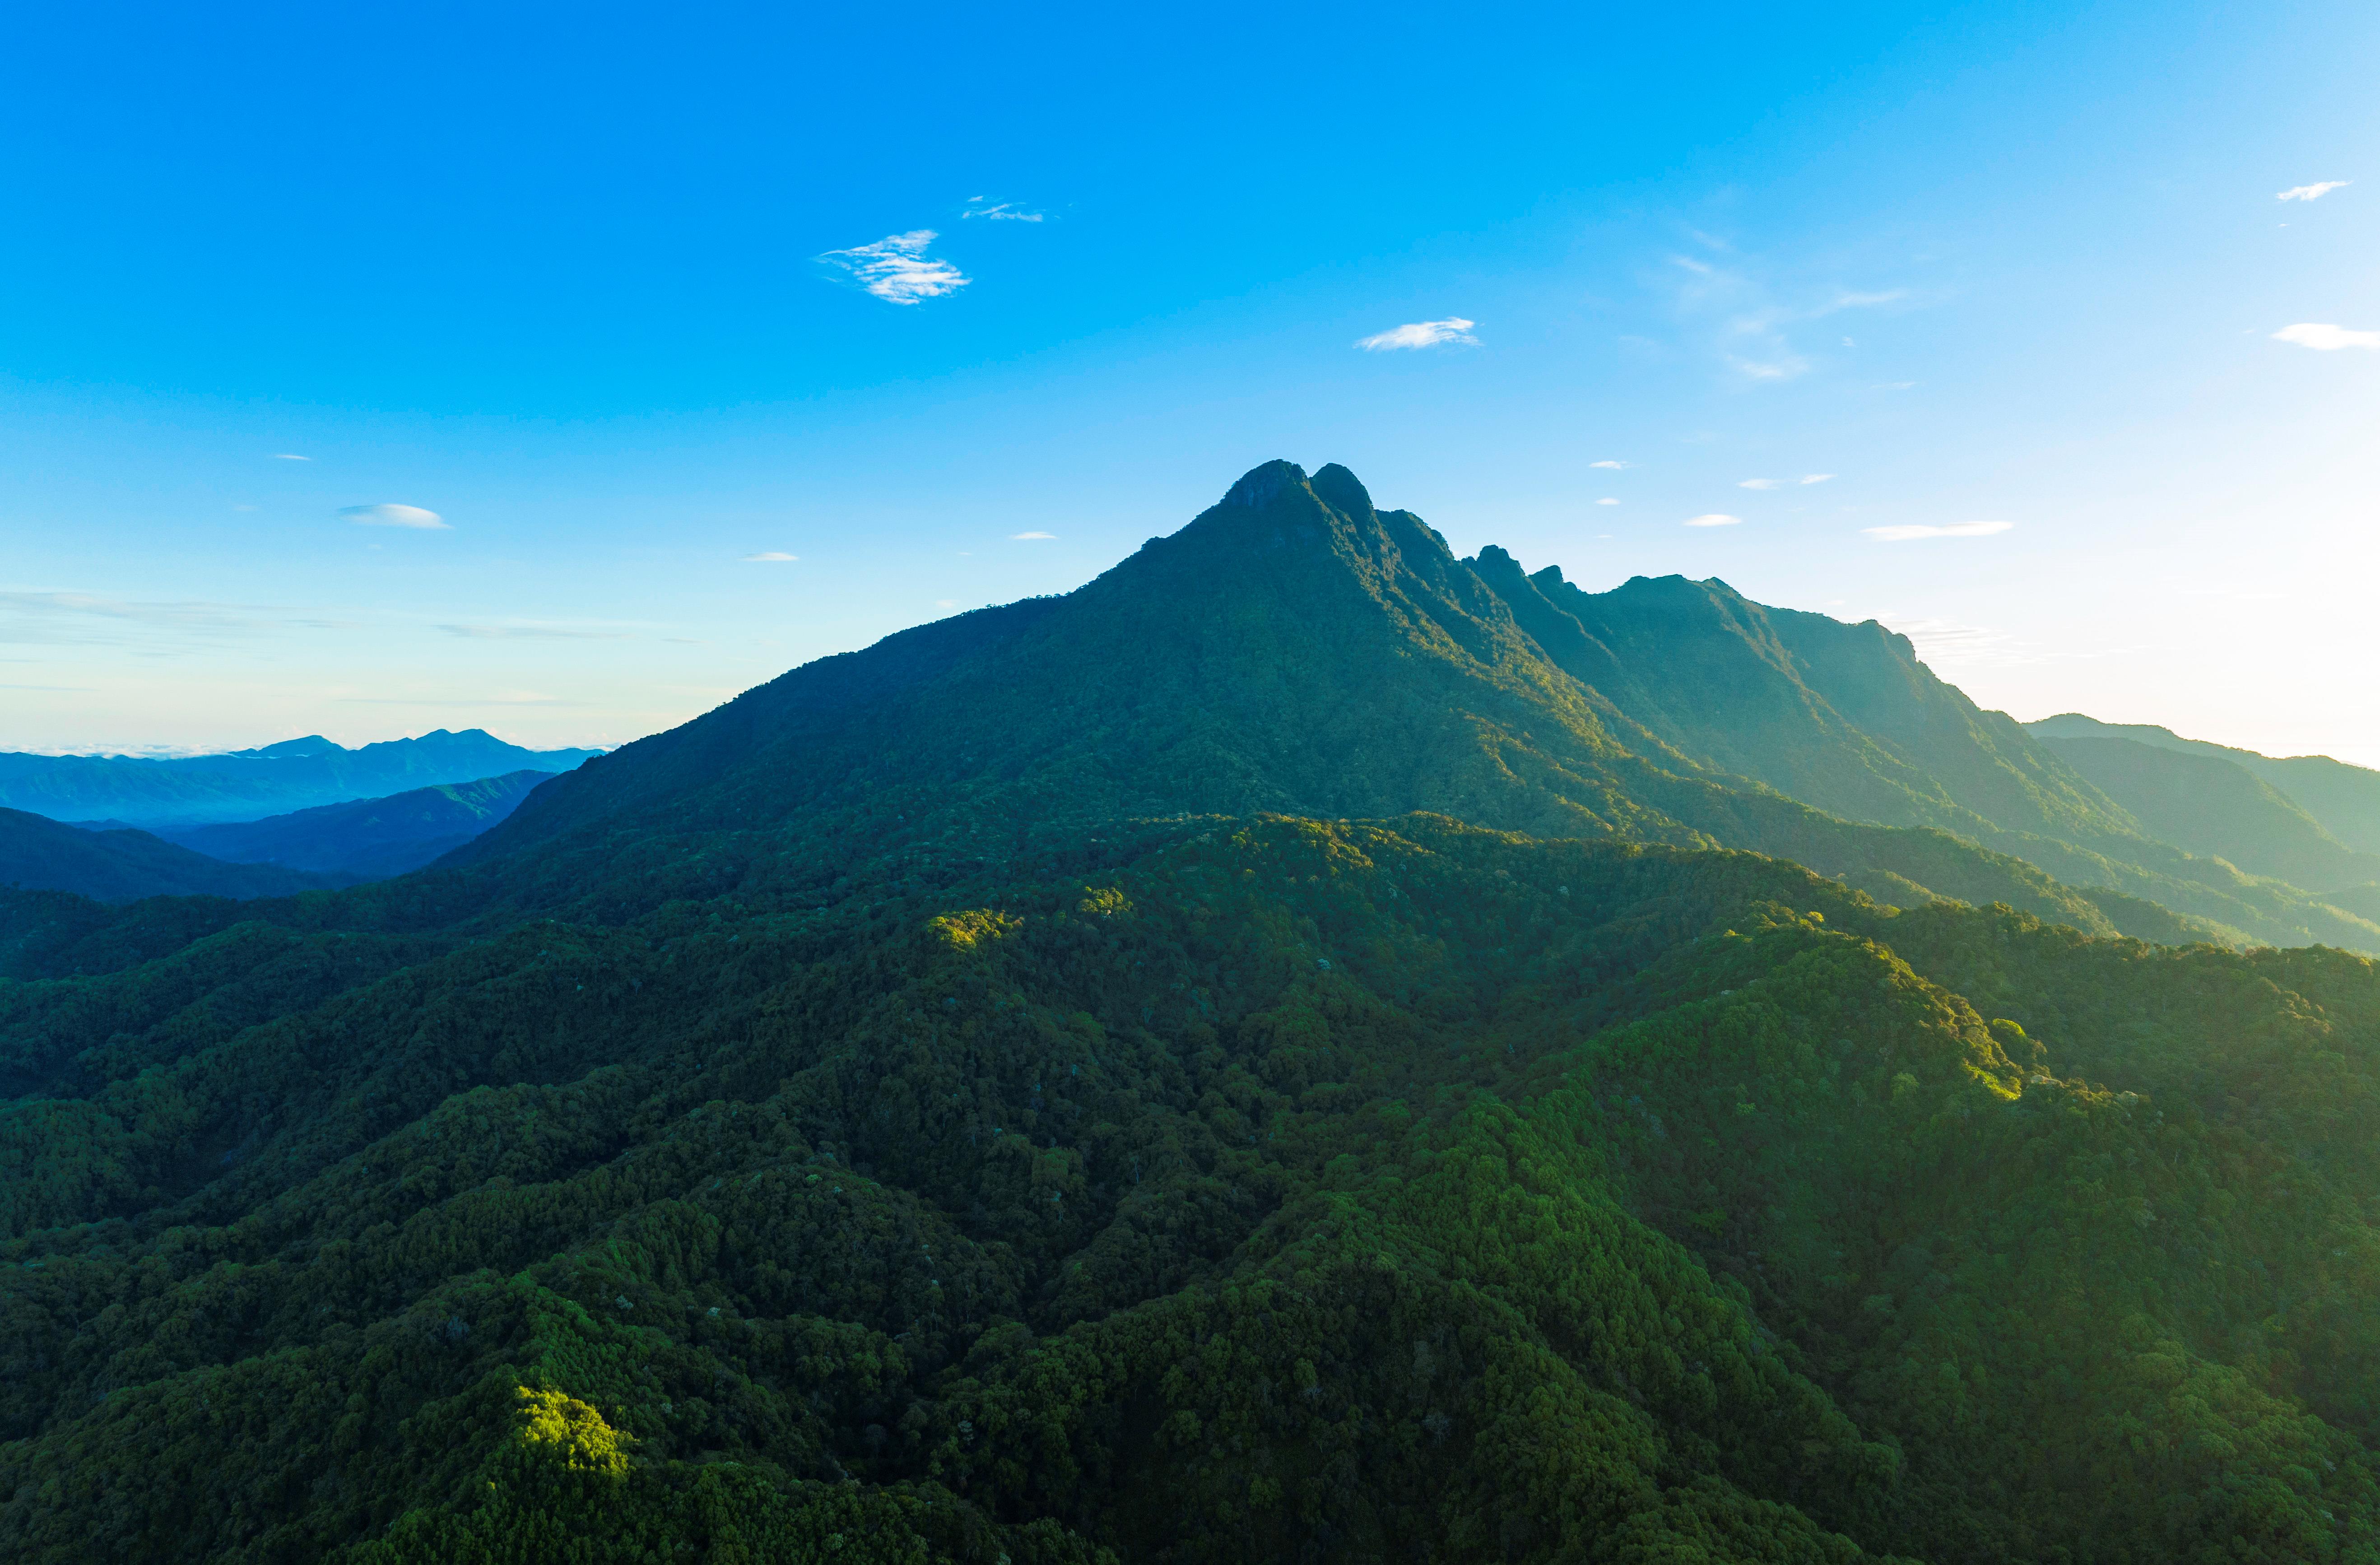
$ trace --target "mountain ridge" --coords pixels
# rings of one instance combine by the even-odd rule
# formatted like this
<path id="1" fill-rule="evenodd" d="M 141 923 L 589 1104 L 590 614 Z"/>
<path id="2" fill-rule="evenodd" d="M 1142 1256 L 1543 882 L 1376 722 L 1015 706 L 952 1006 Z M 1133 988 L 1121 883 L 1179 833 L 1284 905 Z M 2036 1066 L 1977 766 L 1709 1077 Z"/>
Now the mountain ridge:
<path id="1" fill-rule="evenodd" d="M 1333 464 L 1311 477 L 1284 460 L 1253 468 L 1214 505 L 1071 593 L 953 617 L 791 671 L 674 731 L 629 745 L 560 779 L 502 825 L 443 862 L 468 868 L 530 849 L 592 865 L 624 850 L 601 825 L 665 800 L 682 831 L 757 831 L 795 817 L 840 842 L 830 855 L 887 851 L 970 860 L 1003 854 L 1032 835 L 1100 819 L 1264 811 L 1375 819 L 1423 809 L 1535 834 L 1742 846 L 1791 858 L 1890 897 L 2003 901 L 2094 932 L 2380 946 L 2380 925 L 2138 835 L 2122 813 L 2003 718 L 1996 730 L 2079 818 L 2096 808 L 2105 826 L 2075 834 L 2145 862 L 2002 828 L 1946 798 L 1933 819 L 1869 825 L 1693 757 L 1624 710 L 1648 684 L 1541 592 L 1502 552 L 1466 564 L 1417 516 L 1378 509 L 1354 475 Z M 1962 696 L 1924 673 L 1922 689 L 1970 728 L 1988 727 Z M 1523 626 L 1523 613 L 1585 663 L 1572 672 Z M 1818 734 L 1844 721 L 1812 697 Z M 1879 767 L 1912 768 L 1863 736 Z M 566 881 L 559 861 L 539 865 L 534 879 Z"/>
<path id="2" fill-rule="evenodd" d="M 300 870 L 375 880 L 403 874 L 430 863 L 467 843 L 506 816 L 537 786 L 556 773 L 528 769 L 500 776 L 411 790 L 384 797 L 322 806 L 245 822 L 163 829 L 157 835 L 208 856 L 234 863 L 272 863 Z"/>
<path id="3" fill-rule="evenodd" d="M 153 897 L 215 897 L 239 899 L 290 896 L 304 891 L 329 889 L 354 883 L 356 877 L 319 873 L 275 864 L 235 863 L 214 858 L 144 831 L 127 828 L 91 831 L 28 812 L 0 808 L 0 884 L 37 891 L 67 892 L 104 903 L 128 903 Z"/>
<path id="4" fill-rule="evenodd" d="M 2080 713 L 2065 713 L 2025 724 L 2028 730 L 2044 738 L 2121 738 L 2155 747 L 2233 761 L 2273 785 L 2353 852 L 2380 854 L 2380 771 L 2323 756 L 2272 757 L 2240 747 L 2184 738 L 2159 725 L 2107 723 Z"/>

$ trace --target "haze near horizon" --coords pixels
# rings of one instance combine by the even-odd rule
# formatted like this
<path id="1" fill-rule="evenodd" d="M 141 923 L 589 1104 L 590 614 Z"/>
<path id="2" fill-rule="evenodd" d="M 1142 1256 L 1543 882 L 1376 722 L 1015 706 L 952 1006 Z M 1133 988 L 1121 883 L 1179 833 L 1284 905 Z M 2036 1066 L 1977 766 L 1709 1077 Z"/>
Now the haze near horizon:
<path id="1" fill-rule="evenodd" d="M 1755 601 L 1891 625 L 1975 700 L 2028 721 L 2070 710 L 2265 751 L 2380 763 L 2380 700 L 2362 674 L 2380 363 L 2366 93 L 2380 32 L 2369 12 L 2327 4 L 2271 15 L 2128 6 L 1849 10 L 1813 19 L 1729 8 L 1689 26 L 1592 13 L 1502 16 L 1453 37 L 1424 11 L 1210 13 L 1198 28 L 1058 13 L 1026 30 L 930 10 L 892 55 L 863 20 L 513 14 L 454 37 L 460 13 L 194 20 L 166 10 L 36 18 L 6 66 L 6 123 L 25 154 L 0 174 L 18 234 L 0 252 L 0 436 L 18 457 L 0 478 L 0 709 L 17 750 L 230 749 L 317 731 L 346 744 L 478 725 L 524 746 L 615 745 L 677 723 L 795 664 L 968 608 L 1072 588 L 1195 515 L 1257 461 L 1343 462 L 1468 555 L 1491 543 L 1597 591 L 1635 575 L 1718 577 Z"/>

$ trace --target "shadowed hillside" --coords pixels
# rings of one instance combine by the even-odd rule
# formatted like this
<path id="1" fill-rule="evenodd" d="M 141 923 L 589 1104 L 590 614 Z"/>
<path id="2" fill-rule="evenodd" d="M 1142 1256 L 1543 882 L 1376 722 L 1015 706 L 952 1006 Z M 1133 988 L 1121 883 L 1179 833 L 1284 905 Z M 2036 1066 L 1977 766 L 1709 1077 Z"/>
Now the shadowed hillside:
<path id="1" fill-rule="evenodd" d="M 240 863 L 273 863 L 293 867 L 372 880 L 405 873 L 428 864 L 468 842 L 510 814 L 528 793 L 553 773 L 539 770 L 524 770 L 471 782 L 407 791 L 389 797 L 327 806 L 252 821 L 166 830 L 168 839 L 214 857 Z"/>
<path id="2" fill-rule="evenodd" d="M 278 865 L 226 863 L 133 829 L 87 831 L 17 810 L 0 809 L 0 885 L 71 892 L 103 902 L 122 902 L 155 896 L 206 896 L 241 898 L 285 896 L 301 890 L 348 883 L 354 879 L 327 876 Z"/>

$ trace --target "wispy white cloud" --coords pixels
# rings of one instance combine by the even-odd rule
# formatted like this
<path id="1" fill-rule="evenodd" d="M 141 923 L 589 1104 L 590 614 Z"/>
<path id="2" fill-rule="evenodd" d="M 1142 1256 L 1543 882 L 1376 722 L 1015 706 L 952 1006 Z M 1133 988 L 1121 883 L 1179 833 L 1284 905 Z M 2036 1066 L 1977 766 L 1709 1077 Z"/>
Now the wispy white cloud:
<path id="1" fill-rule="evenodd" d="M 1787 480 L 1778 479 L 1758 478 L 1739 481 L 1738 486 L 1748 490 L 1764 491 L 1775 489 L 1783 485 Z"/>
<path id="2" fill-rule="evenodd" d="M 1831 303 L 1817 308 L 1810 312 L 1814 318 L 1847 309 L 1874 308 L 1900 301 L 1909 297 L 1907 289 L 1894 289 L 1872 292 L 1839 291 Z"/>
<path id="3" fill-rule="evenodd" d="M 1615 459 L 1603 459 L 1589 464 L 1590 468 L 1615 470 L 1622 470 L 1631 467 L 1635 464 Z"/>
<path id="4" fill-rule="evenodd" d="M 1046 531 L 1031 530 L 1010 535 L 1011 540 L 1053 540 L 1056 535 Z"/>
<path id="5" fill-rule="evenodd" d="M 462 708 L 572 708 L 587 706 L 590 703 L 559 698 L 532 690 L 500 691 L 485 697 L 435 696 L 418 698 L 343 696 L 331 698 L 341 704 L 444 709 Z"/>
<path id="6" fill-rule="evenodd" d="M 424 530 L 451 530 L 448 524 L 438 514 L 420 507 L 402 503 L 384 503 L 344 507 L 336 514 L 358 525 L 391 527 Z"/>
<path id="7" fill-rule="evenodd" d="M 2336 324 L 2305 322 L 2289 325 L 2272 334 L 2274 339 L 2321 351 L 2334 351 L 2351 347 L 2380 350 L 2380 331 L 2352 330 Z"/>
<path id="8" fill-rule="evenodd" d="M 1621 503 L 1615 497 L 1604 497 L 1597 500 L 1594 503 L 1604 506 L 1616 505 Z"/>
<path id="9" fill-rule="evenodd" d="M 888 237 L 874 243 L 824 253 L 817 258 L 821 264 L 844 274 L 869 295 L 897 305 L 908 305 L 953 293 L 972 281 L 947 261 L 927 258 L 925 251 L 939 236 L 935 230 L 922 229 Z"/>
<path id="10" fill-rule="evenodd" d="M 1475 321 L 1459 317 L 1451 317 L 1441 320 L 1403 324 L 1359 340 L 1354 346 L 1367 351 L 1425 348 L 1448 343 L 1477 346 L 1477 338 L 1471 334 Z"/>
<path id="11" fill-rule="evenodd" d="M 0 590 L 0 644 L 25 645 L 54 644 L 134 645 L 235 639 L 291 630 L 340 630 L 355 628 L 353 622 L 327 618 L 310 612 L 264 606 L 198 601 L 133 601 L 73 591 Z"/>
<path id="12" fill-rule="evenodd" d="M 310 457 L 296 454 L 284 453 L 274 455 L 273 459 L 288 461 L 304 462 L 312 461 Z"/>
<path id="13" fill-rule="evenodd" d="M 2011 529 L 2014 524 L 2004 520 L 1985 520 L 1939 525 L 1896 525 L 1875 527 L 1863 529 L 1864 535 L 1881 541 L 1893 542 L 1936 538 L 1966 538 L 1997 535 Z"/>
<path id="14" fill-rule="evenodd" d="M 2026 664 L 2046 661 L 2036 652 L 2005 631 L 1937 619 L 1923 619 L 1901 623 L 1886 622 L 1895 630 L 1910 638 L 1923 661 L 1933 666 Z"/>
<path id="15" fill-rule="evenodd" d="M 2294 200 L 2307 202 L 2317 200 L 2331 191 L 2352 184 L 2348 179 L 2320 182 L 2294 187 L 2277 193 L 2277 199 L 2285 201 Z"/>
<path id="16" fill-rule="evenodd" d="M 985 196 L 971 197 L 962 213 L 963 219 L 983 218 L 997 221 L 1014 221 L 1038 224 L 1045 221 L 1045 214 L 1039 212 L 1026 211 L 1011 202 L 990 203 Z"/>
<path id="17" fill-rule="evenodd" d="M 1801 485 L 1813 485 L 1833 480 L 1838 475 L 1830 473 L 1816 473 L 1803 476 L 1798 481 Z"/>
<path id="18" fill-rule="evenodd" d="M 1904 288 L 1854 288 L 1808 278 L 1780 279 L 1756 257 L 1737 256 L 1719 265 L 1688 255 L 1666 255 L 1667 264 L 1647 279 L 1656 289 L 1671 295 L 1680 321 L 1703 337 L 1705 349 L 1743 382 L 1761 386 L 1792 381 L 1824 368 L 1799 339 L 1797 329 L 1845 311 L 1885 308 L 1912 309 L 1927 302 L 1923 296 Z M 1853 344 L 1838 330 L 1835 334 L 1848 349 Z"/>
<path id="19" fill-rule="evenodd" d="M 797 561 L 799 556 L 789 552 L 770 551 L 753 553 L 739 557 L 743 563 L 789 563 Z"/>
<path id="20" fill-rule="evenodd" d="M 1687 519 L 1682 525 L 1691 528 L 1716 528 L 1741 525 L 1742 517 L 1725 514 L 1706 514 Z"/>

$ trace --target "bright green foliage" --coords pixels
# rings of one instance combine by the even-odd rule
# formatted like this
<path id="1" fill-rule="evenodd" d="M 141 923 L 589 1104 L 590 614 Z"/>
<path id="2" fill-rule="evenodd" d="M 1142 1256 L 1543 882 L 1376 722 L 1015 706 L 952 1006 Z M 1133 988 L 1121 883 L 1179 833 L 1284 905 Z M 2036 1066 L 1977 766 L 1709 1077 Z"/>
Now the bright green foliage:
<path id="1" fill-rule="evenodd" d="M 2005 909 L 1890 911 L 1794 867 L 1744 854 L 1518 839 L 1420 816 L 1391 824 L 1199 820 L 1129 834 L 1099 871 L 808 909 L 742 893 L 604 924 L 534 921 L 479 940 L 241 925 L 114 974 L 1 989 L 25 1158 L 46 1157 L 0 1251 L 0 1551 L 13 1559 L 613 1560 L 1488 1559 L 1541 1560 L 2337 1560 L 2380 1558 L 2380 1342 L 2372 1323 L 2380 978 L 2362 958 L 2094 940 Z"/>

